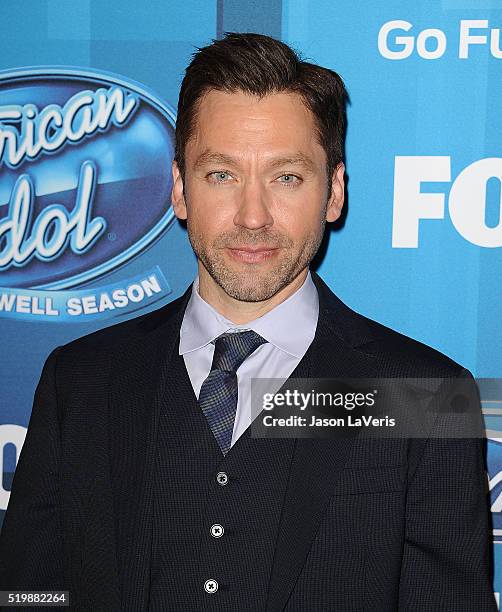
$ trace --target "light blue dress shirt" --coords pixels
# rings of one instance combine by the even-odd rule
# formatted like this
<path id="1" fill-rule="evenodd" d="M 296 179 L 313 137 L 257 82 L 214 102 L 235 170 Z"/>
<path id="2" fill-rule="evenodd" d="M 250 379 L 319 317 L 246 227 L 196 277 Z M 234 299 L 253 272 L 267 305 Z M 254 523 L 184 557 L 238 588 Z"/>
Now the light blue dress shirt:
<path id="1" fill-rule="evenodd" d="M 244 324 L 232 323 L 201 298 L 199 291 L 199 276 L 194 280 L 191 295 L 185 311 L 180 331 L 179 354 L 183 356 L 195 395 L 198 399 L 202 384 L 210 372 L 214 350 L 214 340 L 223 333 L 244 331 L 251 329 L 266 339 L 267 343 L 262 345 L 246 359 L 237 371 L 238 389 L 238 401 L 231 445 L 235 443 L 256 416 L 257 412 L 251 408 L 251 378 L 275 378 L 276 387 L 267 387 L 267 391 L 275 392 L 290 375 L 303 357 L 314 337 L 318 319 L 319 307 L 318 294 L 309 270 L 304 283 L 288 298 L 260 317 Z"/>

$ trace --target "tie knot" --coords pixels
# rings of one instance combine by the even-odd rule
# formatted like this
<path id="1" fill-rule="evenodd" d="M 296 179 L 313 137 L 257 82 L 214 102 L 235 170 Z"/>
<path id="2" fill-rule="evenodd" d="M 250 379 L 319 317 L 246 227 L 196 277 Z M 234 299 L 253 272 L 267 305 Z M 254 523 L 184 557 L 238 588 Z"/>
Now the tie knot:
<path id="1" fill-rule="evenodd" d="M 215 369 L 232 372 L 236 372 L 245 359 L 252 353 L 262 344 L 268 341 L 252 330 L 243 332 L 225 333 L 219 336 L 216 340 L 211 371 Z"/>

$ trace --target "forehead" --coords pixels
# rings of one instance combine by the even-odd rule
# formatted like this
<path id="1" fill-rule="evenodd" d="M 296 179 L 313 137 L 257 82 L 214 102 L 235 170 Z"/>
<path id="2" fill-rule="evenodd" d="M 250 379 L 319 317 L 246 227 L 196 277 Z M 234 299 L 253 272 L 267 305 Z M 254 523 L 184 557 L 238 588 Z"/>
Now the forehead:
<path id="1" fill-rule="evenodd" d="M 265 155 L 280 151 L 285 152 L 292 151 L 301 152 L 314 158 L 318 157 L 321 164 L 324 157 L 324 151 L 317 141 L 314 117 L 310 110 L 306 108 L 300 95 L 293 93 L 278 93 L 270 94 L 262 98 L 239 91 L 233 93 L 211 90 L 200 101 L 192 139 L 187 144 L 186 156 L 195 155 L 207 148 L 229 154 L 254 155 Z"/>

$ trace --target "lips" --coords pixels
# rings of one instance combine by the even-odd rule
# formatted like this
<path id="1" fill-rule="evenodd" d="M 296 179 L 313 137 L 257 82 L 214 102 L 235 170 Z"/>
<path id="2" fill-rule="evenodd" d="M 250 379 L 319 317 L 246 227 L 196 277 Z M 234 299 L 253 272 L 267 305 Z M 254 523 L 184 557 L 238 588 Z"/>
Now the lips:
<path id="1" fill-rule="evenodd" d="M 261 263 L 272 260 L 276 256 L 279 249 L 276 247 L 255 247 L 244 246 L 240 247 L 228 247 L 227 251 L 233 259 L 242 263 L 246 263 L 250 264 L 257 263 Z"/>
<path id="2" fill-rule="evenodd" d="M 232 250 L 243 251 L 251 253 L 256 253 L 274 250 L 275 250 L 279 247 L 270 247 L 266 246 L 260 247 L 236 246 L 237 247 L 227 247 Z"/>

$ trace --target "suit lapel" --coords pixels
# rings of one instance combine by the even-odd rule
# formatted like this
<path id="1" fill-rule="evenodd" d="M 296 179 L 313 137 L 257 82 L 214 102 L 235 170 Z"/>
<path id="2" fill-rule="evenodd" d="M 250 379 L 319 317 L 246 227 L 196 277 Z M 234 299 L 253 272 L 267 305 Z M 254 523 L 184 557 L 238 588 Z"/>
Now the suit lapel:
<path id="1" fill-rule="evenodd" d="M 293 454 L 288 488 L 285 497 L 268 594 L 267 612 L 276 612 L 283 609 L 301 571 L 329 500 L 333 494 L 342 469 L 345 465 L 354 442 L 354 436 L 335 439 L 296 439 Z M 355 321 L 355 316 L 329 289 L 318 275 L 311 272 L 319 294 L 319 318 L 315 337 L 299 366 L 290 377 L 337 378 L 362 376 L 371 366 L 364 361 L 372 360 L 352 347 L 370 340 L 371 334 L 362 321 Z"/>
<path id="2" fill-rule="evenodd" d="M 152 544 L 153 456 L 156 447 L 159 413 L 166 400 L 161 394 L 170 391 L 169 372 L 162 374 L 163 365 L 168 364 L 177 339 L 183 316 L 191 291 L 191 284 L 182 296 L 164 307 L 145 316 L 138 324 L 139 334 L 127 345 L 127 350 L 116 354 L 110 386 L 109 402 L 110 467 L 116 522 L 117 551 L 121 581 L 122 601 L 135 608 L 147 608 Z M 301 570 L 329 499 L 354 441 L 344 437 L 338 440 L 319 440 L 301 439 L 285 441 L 285 447 L 291 456 L 291 470 L 277 542 L 269 589 L 267 611 L 275 611 L 283 608 Z M 364 376 L 365 369 L 361 355 L 352 348 L 372 338 L 369 330 L 329 289 L 316 273 L 311 273 L 319 294 L 319 319 L 314 340 L 290 378 Z"/>
<path id="3" fill-rule="evenodd" d="M 126 350 L 116 353 L 109 395 L 110 476 L 113 490 L 117 552 L 121 582 L 122 601 L 133 609 L 146 609 L 148 604 L 148 594 L 151 554 L 151 532 L 153 489 L 153 459 L 156 446 L 159 414 L 165 398 L 160 397 L 162 386 L 160 379 L 163 366 L 169 361 L 177 339 L 183 315 L 191 290 L 191 285 L 181 297 L 162 308 L 144 317 L 139 323 L 137 337 L 126 345 Z"/>

